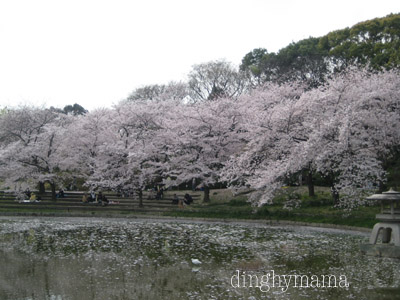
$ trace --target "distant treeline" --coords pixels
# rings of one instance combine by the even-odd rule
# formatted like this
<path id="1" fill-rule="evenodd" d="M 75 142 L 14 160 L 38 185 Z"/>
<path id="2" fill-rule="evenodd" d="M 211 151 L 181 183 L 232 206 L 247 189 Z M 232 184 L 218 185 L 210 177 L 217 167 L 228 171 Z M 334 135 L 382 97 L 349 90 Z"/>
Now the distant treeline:
<path id="1" fill-rule="evenodd" d="M 400 14 L 397 13 L 356 24 L 352 27 L 331 32 L 319 38 L 312 37 L 291 44 L 274 53 L 262 48 L 255 49 L 245 55 L 239 68 L 243 71 L 247 71 L 259 82 L 271 81 L 282 82 L 297 80 L 308 81 L 311 86 L 317 86 L 324 82 L 329 75 L 335 72 L 341 71 L 351 65 L 367 66 L 374 70 L 397 68 L 400 64 Z"/>

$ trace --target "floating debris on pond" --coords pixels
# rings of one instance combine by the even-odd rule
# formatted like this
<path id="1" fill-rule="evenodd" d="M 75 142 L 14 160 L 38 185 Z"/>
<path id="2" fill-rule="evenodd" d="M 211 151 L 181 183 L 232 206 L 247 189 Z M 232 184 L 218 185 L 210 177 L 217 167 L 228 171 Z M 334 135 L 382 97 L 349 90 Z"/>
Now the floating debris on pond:
<path id="1" fill-rule="evenodd" d="M 197 259 L 191 259 L 192 264 L 199 265 L 201 264 L 201 261 Z"/>
<path id="2" fill-rule="evenodd" d="M 0 263 L 2 267 L 0 274 L 0 299 L 145 299 L 265 299 L 269 298 L 286 299 L 339 299 L 354 298 L 373 299 L 392 298 L 393 293 L 400 294 L 400 261 L 395 259 L 359 256 L 358 244 L 368 241 L 368 235 L 364 233 L 316 228 L 294 227 L 268 227 L 262 224 L 184 223 L 160 221 L 117 219 L 31 218 L 0 217 Z M 333 289 L 288 288 L 284 293 L 281 288 L 272 288 L 267 292 L 254 288 L 232 286 L 231 278 L 239 271 L 247 276 L 261 276 L 273 271 L 277 274 L 300 275 L 314 274 L 319 276 L 323 274 L 346 275 L 350 287 Z"/>

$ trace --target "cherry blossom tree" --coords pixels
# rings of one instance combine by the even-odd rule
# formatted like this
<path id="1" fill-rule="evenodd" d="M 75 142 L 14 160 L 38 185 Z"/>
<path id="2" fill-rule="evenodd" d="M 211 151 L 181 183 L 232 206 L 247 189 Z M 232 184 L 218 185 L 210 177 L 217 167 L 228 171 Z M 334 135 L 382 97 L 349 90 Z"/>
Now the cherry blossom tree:
<path id="1" fill-rule="evenodd" d="M 218 101 L 210 102 L 201 102 L 194 105 L 182 105 L 175 118 L 174 124 L 167 128 L 169 131 L 166 136 L 170 137 L 168 156 L 168 175 L 175 180 L 175 184 L 192 182 L 196 182 L 198 188 L 204 189 L 204 201 L 209 202 L 209 191 L 211 187 L 221 181 L 221 173 L 225 163 L 241 144 L 242 142 L 240 127 L 240 114 L 237 109 L 235 101 L 231 99 L 219 99 Z"/>
<path id="2" fill-rule="evenodd" d="M 166 101 L 161 103 L 157 103 L 152 101 L 142 101 L 138 100 L 130 103 L 122 103 L 114 108 L 111 118 L 111 124 L 108 129 L 112 134 L 108 134 L 107 140 L 98 148 L 98 152 L 94 158 L 94 162 L 93 171 L 87 183 L 93 187 L 105 188 L 129 194 L 135 191 L 139 198 L 141 207 L 142 203 L 143 190 L 161 179 L 162 173 L 163 163 L 166 157 L 165 152 L 166 147 L 165 143 L 165 139 L 161 139 L 164 131 L 164 120 L 169 113 L 169 110 L 174 108 L 178 104 L 173 101 Z"/>
<path id="3" fill-rule="evenodd" d="M 333 195 L 336 201 L 348 207 L 361 202 L 365 190 L 375 183 L 385 180 L 385 173 L 382 167 L 383 158 L 390 155 L 393 148 L 399 145 L 399 103 L 400 99 L 399 90 L 400 78 L 398 73 L 394 71 L 372 74 L 362 70 L 349 70 L 348 72 L 335 77 L 321 87 L 298 94 L 287 85 L 278 86 L 269 86 L 267 90 L 254 92 L 246 102 L 247 108 L 246 119 L 252 120 L 247 127 L 250 138 L 244 150 L 231 160 L 227 173 L 231 182 L 242 182 L 261 191 L 256 201 L 260 204 L 271 201 L 273 196 L 281 187 L 288 176 L 305 169 L 311 172 L 317 172 L 331 181 Z M 339 191 L 342 195 L 339 200 Z"/>
<path id="4" fill-rule="evenodd" d="M 116 129 L 113 128 L 113 123 L 116 116 L 115 111 L 111 109 L 106 109 L 97 109 L 85 115 L 76 116 L 70 125 L 64 137 L 65 151 L 69 153 L 65 155 L 66 162 L 69 166 L 70 170 L 77 176 L 88 179 L 91 174 L 93 174 L 97 158 L 102 147 L 106 144 L 112 142 L 117 134 Z"/>
<path id="5" fill-rule="evenodd" d="M 45 181 L 51 184 L 53 199 L 55 199 L 55 190 L 56 184 L 60 181 L 62 172 L 64 168 L 62 156 L 63 150 L 62 142 L 65 131 L 68 126 L 70 118 L 69 116 L 58 114 L 46 109 L 33 108 L 29 107 L 23 107 L 19 109 L 11 110 L 1 116 L 1 136 L 2 144 L 0 160 L 1 172 L 5 181 L 5 185 L 15 189 L 18 189 L 18 184 L 27 185 L 36 185 L 38 181 L 43 184 Z"/>
<path id="6" fill-rule="evenodd" d="M 363 204 L 364 192 L 374 184 L 378 184 L 386 180 L 386 176 L 383 166 L 384 160 L 392 155 L 392 150 L 399 145 L 400 107 L 400 76 L 395 70 L 372 74 L 364 70 L 349 70 L 349 71 L 331 80 L 329 86 L 306 93 L 300 103 L 305 106 L 311 111 L 310 103 L 315 103 L 312 113 L 314 124 L 314 131 L 305 145 L 310 156 L 314 152 L 314 163 L 318 171 L 324 176 L 330 179 L 335 200 L 346 207 L 350 207 L 355 204 Z M 342 194 L 339 200 L 339 190 Z"/>
<path id="7" fill-rule="evenodd" d="M 302 124 L 302 119 L 296 115 L 297 108 L 296 104 L 303 91 L 302 86 L 297 84 L 286 84 L 280 85 L 268 82 L 266 85 L 239 99 L 240 103 L 246 142 L 245 146 L 231 158 L 224 171 L 224 178 L 236 188 L 245 187 L 254 188 L 261 192 L 252 194 L 261 203 L 268 202 L 276 190 L 280 189 L 287 175 L 286 171 L 282 166 L 290 155 L 294 145 L 306 139 Z"/>
<path id="8" fill-rule="evenodd" d="M 144 189 L 170 177 L 176 185 L 195 181 L 197 187 L 205 189 L 204 200 L 209 202 L 209 189 L 219 183 L 228 183 L 233 187 L 249 187 L 258 191 L 250 199 L 258 204 L 269 203 L 290 177 L 300 173 L 307 173 L 309 194 L 313 196 L 313 175 L 318 174 L 330 183 L 335 203 L 346 207 L 362 204 L 366 190 L 382 185 L 386 179 L 385 164 L 400 146 L 400 75 L 396 70 L 372 73 L 365 70 L 349 69 L 329 79 L 324 85 L 309 90 L 299 83 L 268 83 L 243 95 L 225 98 L 220 95 L 217 101 L 186 102 L 167 89 L 157 92 L 157 101 L 139 98 L 134 101 L 124 101 L 111 109 L 101 109 L 79 116 L 60 114 L 53 110 L 26 107 L 3 111 L 0 115 L 0 173 L 6 185 L 11 186 L 49 182 L 55 196 L 55 186 L 62 183 L 71 174 L 85 178 L 87 186 L 113 190 L 125 193 L 137 192 L 141 201 Z"/>

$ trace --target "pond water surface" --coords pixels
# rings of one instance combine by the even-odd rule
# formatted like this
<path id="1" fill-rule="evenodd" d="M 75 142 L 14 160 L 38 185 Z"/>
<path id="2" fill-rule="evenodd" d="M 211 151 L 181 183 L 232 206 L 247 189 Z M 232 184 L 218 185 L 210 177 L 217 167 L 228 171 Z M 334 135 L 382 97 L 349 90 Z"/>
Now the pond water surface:
<path id="1" fill-rule="evenodd" d="M 400 299 L 400 260 L 364 256 L 359 253 L 359 244 L 368 242 L 368 233 L 301 227 L 272 227 L 260 224 L 244 224 L 125 219 L 0 217 L 0 299 L 88 299 L 312 299 Z"/>

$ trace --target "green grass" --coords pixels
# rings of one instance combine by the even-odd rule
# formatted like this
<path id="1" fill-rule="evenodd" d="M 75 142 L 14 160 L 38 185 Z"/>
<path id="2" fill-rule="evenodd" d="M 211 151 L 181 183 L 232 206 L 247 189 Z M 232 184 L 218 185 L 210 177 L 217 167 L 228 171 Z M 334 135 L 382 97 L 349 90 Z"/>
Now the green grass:
<path id="1" fill-rule="evenodd" d="M 306 187 L 288 187 L 283 189 L 275 198 L 272 205 L 265 205 L 261 207 L 253 207 L 247 200 L 248 194 L 233 195 L 230 190 L 223 189 L 219 190 L 212 190 L 210 194 L 211 200 L 209 203 L 204 203 L 201 197 L 197 197 L 192 205 L 180 209 L 176 206 L 171 207 L 170 211 L 162 212 L 145 212 L 128 210 L 124 211 L 103 211 L 99 210 L 95 211 L 79 210 L 58 209 L 42 207 L 34 209 L 24 208 L 0 208 L 0 213 L 43 215 L 67 215 L 72 216 L 76 215 L 99 216 L 134 216 L 140 214 L 160 216 L 204 218 L 227 219 L 232 219 L 279 220 L 342 225 L 372 228 L 376 221 L 375 216 L 379 211 L 379 207 L 360 207 L 350 212 L 335 208 L 328 188 L 320 187 L 316 187 L 316 197 L 308 197 Z M 288 195 L 297 199 L 301 203 L 299 207 L 288 210 L 283 207 Z M 186 191 L 168 191 L 165 196 L 170 197 L 176 192 L 180 198 Z M 200 192 L 191 192 L 191 194 L 200 194 Z"/>
<path id="2" fill-rule="evenodd" d="M 257 208 L 252 206 L 247 201 L 247 195 L 244 194 L 233 196 L 229 190 L 217 190 L 212 193 L 210 203 L 196 203 L 183 209 L 164 213 L 164 215 L 179 217 L 189 217 L 212 218 L 226 219 L 230 218 L 241 219 L 283 220 L 313 223 L 318 223 L 342 225 L 372 228 L 376 221 L 375 216 L 379 211 L 379 207 L 360 207 L 350 212 L 334 207 L 328 188 L 316 187 L 316 197 L 308 197 L 306 187 L 291 187 L 286 189 L 274 198 L 274 205 L 267 205 Z M 290 210 L 284 209 L 284 203 L 288 194 L 298 198 L 301 203 L 300 207 Z"/>

